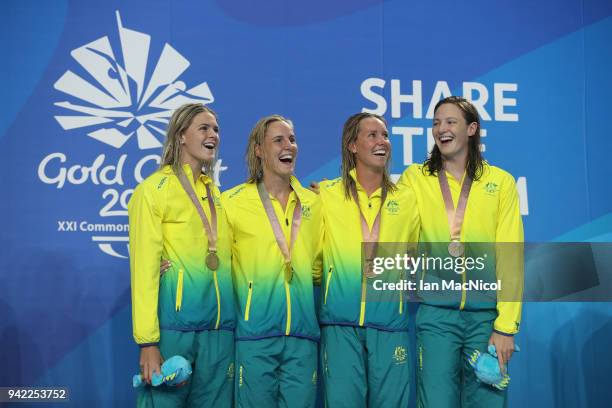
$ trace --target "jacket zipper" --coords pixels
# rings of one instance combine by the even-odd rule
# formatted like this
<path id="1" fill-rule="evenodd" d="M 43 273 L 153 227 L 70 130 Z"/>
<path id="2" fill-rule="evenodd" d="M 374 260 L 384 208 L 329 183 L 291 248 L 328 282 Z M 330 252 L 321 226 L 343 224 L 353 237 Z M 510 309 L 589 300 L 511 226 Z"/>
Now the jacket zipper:
<path id="1" fill-rule="evenodd" d="M 248 289 L 248 293 L 247 298 L 245 310 L 244 320 L 247 321 L 249 320 L 250 310 L 252 295 L 252 281 L 249 281 Z"/>

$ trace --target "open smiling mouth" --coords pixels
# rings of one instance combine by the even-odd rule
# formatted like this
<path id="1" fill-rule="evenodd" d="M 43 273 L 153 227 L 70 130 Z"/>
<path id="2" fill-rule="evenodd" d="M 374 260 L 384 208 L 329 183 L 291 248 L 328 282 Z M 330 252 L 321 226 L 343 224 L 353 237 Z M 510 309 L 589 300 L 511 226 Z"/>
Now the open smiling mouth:
<path id="1" fill-rule="evenodd" d="M 204 147 L 210 150 L 214 150 L 216 148 L 216 144 L 212 142 L 206 142 L 205 144 L 204 142 Z"/>
<path id="2" fill-rule="evenodd" d="M 446 144 L 452 142 L 454 139 L 454 137 L 450 136 L 441 136 L 439 139 L 440 143 L 442 144 Z"/>
<path id="3" fill-rule="evenodd" d="M 289 164 L 293 163 L 294 157 L 293 155 L 289 154 L 284 154 L 279 157 L 279 159 L 282 163 Z"/>
<path id="4" fill-rule="evenodd" d="M 383 149 L 381 149 L 373 151 L 373 155 L 381 157 L 385 157 L 387 155 L 387 151 Z"/>

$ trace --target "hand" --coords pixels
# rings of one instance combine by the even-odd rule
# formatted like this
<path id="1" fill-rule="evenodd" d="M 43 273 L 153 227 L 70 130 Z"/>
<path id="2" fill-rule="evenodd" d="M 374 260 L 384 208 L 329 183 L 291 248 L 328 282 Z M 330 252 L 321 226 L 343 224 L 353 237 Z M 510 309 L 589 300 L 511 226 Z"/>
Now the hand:
<path id="1" fill-rule="evenodd" d="M 495 346 L 501 373 L 506 375 L 506 365 L 509 361 L 513 354 L 515 347 L 514 340 L 514 336 L 508 336 L 500 334 L 494 331 L 491 336 L 489 340 L 489 345 L 493 344 Z"/>
<path id="2" fill-rule="evenodd" d="M 320 190 L 320 186 L 318 182 L 312 180 L 308 188 L 312 191 L 317 194 L 319 194 Z"/>
<path id="3" fill-rule="evenodd" d="M 171 261 L 163 259 L 162 259 L 160 263 L 160 276 L 161 276 L 170 269 L 172 265 Z"/>
<path id="4" fill-rule="evenodd" d="M 311 181 L 309 187 L 307 188 L 317 194 L 321 193 L 320 192 L 320 185 L 319 183 L 315 181 Z M 329 180 L 327 178 L 323 178 L 323 181 Z"/>
<path id="5" fill-rule="evenodd" d="M 140 365 L 141 375 L 144 382 L 151 384 L 152 377 L 154 373 L 161 374 L 161 364 L 163 363 L 163 359 L 160 353 L 158 346 L 147 346 L 141 348 L 140 353 Z"/>

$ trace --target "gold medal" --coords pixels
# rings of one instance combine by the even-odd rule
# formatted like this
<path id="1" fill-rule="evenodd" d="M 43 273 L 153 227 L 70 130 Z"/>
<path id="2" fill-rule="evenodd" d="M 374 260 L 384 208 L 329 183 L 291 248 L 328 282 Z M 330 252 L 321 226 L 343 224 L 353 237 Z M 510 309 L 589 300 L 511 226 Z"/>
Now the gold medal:
<path id="1" fill-rule="evenodd" d="M 218 255 L 214 252 L 210 251 L 206 256 L 205 263 L 209 270 L 213 271 L 217 271 L 219 266 L 219 259 Z"/>
<path id="2" fill-rule="evenodd" d="M 464 244 L 458 241 L 451 241 L 448 245 L 448 251 L 451 256 L 456 257 L 461 257 L 464 253 L 465 247 L 464 249 Z"/>
<path id="3" fill-rule="evenodd" d="M 284 268 L 285 281 L 288 283 L 290 283 L 292 279 L 293 273 L 293 269 L 290 262 L 286 262 L 288 263 L 285 263 Z"/>
<path id="4" fill-rule="evenodd" d="M 374 273 L 373 264 L 373 260 L 366 260 L 368 259 L 364 260 L 364 273 L 366 277 L 370 279 L 376 277 L 376 274 Z"/>
<path id="5" fill-rule="evenodd" d="M 448 245 L 448 251 L 451 256 L 456 257 L 460 257 L 464 255 L 465 250 L 464 245 L 460 240 L 462 227 L 468 200 L 472 184 L 472 179 L 466 174 L 462 183 L 461 189 L 456 208 L 454 206 L 450 189 L 445 169 L 441 169 L 438 174 L 439 183 L 445 205 L 449 227 L 450 237 L 451 241 Z"/>

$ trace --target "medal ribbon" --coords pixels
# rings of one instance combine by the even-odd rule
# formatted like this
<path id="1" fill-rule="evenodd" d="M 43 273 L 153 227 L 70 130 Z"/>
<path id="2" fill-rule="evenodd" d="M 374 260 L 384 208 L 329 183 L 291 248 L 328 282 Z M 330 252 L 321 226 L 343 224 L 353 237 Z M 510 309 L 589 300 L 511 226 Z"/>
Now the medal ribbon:
<path id="1" fill-rule="evenodd" d="M 217 240 L 217 219 L 216 210 L 213 201 L 211 191 L 208 184 L 205 185 L 207 194 L 207 199 L 211 215 L 211 223 L 208 221 L 203 208 L 185 174 L 181 173 L 179 176 L 179 180 L 183 188 L 190 198 L 198 213 L 202 222 L 208 241 L 208 253 L 216 253 L 217 250 L 216 246 Z"/>
<path id="2" fill-rule="evenodd" d="M 365 245 L 365 258 L 366 262 L 371 262 L 376 252 L 380 233 L 380 221 L 382 209 L 386 198 L 386 189 L 383 188 L 380 207 L 373 224 L 371 230 L 370 230 L 365 217 L 360 206 L 356 188 L 353 186 L 351 193 L 359 211 L 361 223 L 362 237 L 365 243 L 372 243 L 372 245 Z"/>
<path id="3" fill-rule="evenodd" d="M 257 186 L 258 193 L 273 231 L 277 244 L 284 258 L 286 268 L 291 268 L 291 250 L 297 238 L 301 222 L 301 204 L 299 198 L 296 193 L 297 202 L 294 208 L 290 241 L 289 246 L 288 244 L 277 217 L 268 193 L 262 181 Z M 285 276 L 287 281 L 291 281 L 291 276 Z"/>
<path id="4" fill-rule="evenodd" d="M 454 206 L 451 193 L 445 170 L 441 169 L 438 174 L 438 178 L 446 209 L 449 226 L 451 241 L 460 241 L 462 225 L 464 220 L 465 211 L 472 183 L 472 179 L 466 175 L 463 182 L 456 210 Z"/>

